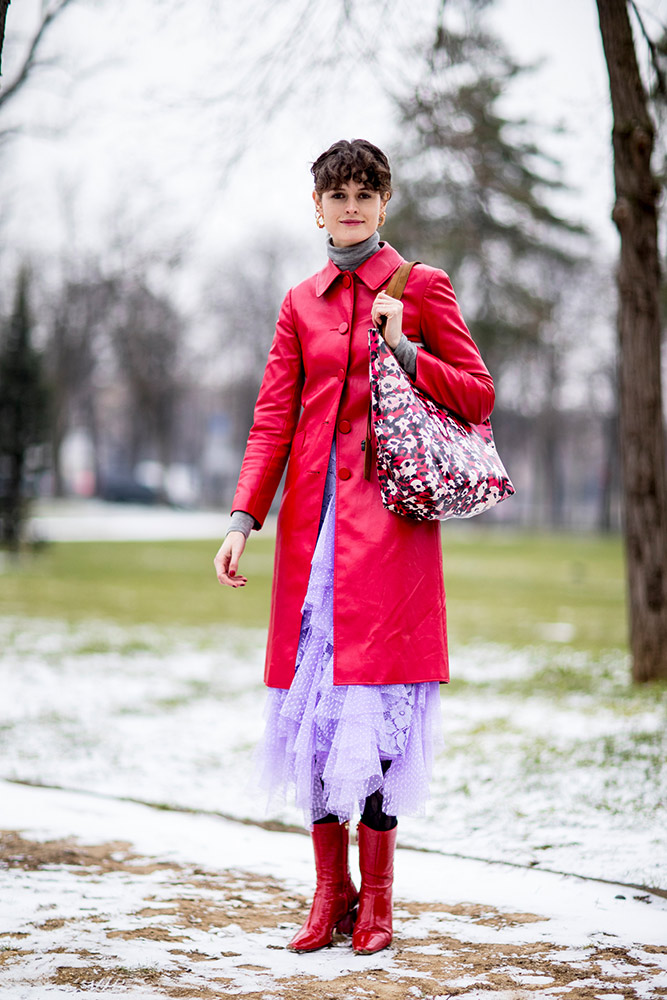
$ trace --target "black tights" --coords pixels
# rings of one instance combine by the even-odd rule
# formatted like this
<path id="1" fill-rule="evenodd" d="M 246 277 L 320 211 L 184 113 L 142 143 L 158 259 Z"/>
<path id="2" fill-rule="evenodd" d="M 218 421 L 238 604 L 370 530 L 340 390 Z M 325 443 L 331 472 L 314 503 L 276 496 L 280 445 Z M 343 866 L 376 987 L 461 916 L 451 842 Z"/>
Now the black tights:
<path id="1" fill-rule="evenodd" d="M 383 796 L 381 791 L 377 790 L 366 798 L 361 820 L 366 826 L 378 832 L 386 832 L 396 827 L 397 823 L 396 817 L 388 815 L 383 811 Z M 314 821 L 316 825 L 326 823 L 339 822 L 338 816 L 330 813 L 320 819 Z M 381 761 L 383 776 L 387 771 L 391 763 L 390 761 Z"/>

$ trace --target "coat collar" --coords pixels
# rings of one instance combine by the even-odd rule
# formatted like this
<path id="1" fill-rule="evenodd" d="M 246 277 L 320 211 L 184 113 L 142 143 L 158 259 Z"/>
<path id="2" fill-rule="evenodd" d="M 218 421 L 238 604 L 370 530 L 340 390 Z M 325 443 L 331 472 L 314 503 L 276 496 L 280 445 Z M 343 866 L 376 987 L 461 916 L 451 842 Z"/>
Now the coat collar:
<path id="1" fill-rule="evenodd" d="M 389 279 L 391 275 L 403 261 L 401 255 L 392 247 L 388 243 L 384 243 L 379 251 L 362 263 L 354 273 L 371 291 L 376 291 Z M 316 296 L 321 297 L 334 282 L 344 274 L 332 261 L 328 260 L 326 266 L 315 275 L 316 285 Z"/>

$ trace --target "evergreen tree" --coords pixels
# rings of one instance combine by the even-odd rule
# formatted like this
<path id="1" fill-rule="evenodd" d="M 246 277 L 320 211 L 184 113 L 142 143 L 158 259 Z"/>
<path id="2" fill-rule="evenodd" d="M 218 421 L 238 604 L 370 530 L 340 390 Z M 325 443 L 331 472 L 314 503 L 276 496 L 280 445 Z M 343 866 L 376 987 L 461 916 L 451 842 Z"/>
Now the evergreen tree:
<path id="1" fill-rule="evenodd" d="M 42 375 L 41 357 L 31 345 L 32 321 L 29 306 L 29 269 L 24 266 L 18 274 L 13 314 L 5 324 L 0 349 L 0 543 L 14 551 L 18 550 L 25 513 L 26 478 L 29 469 L 30 449 L 43 442 L 47 432 L 47 394 Z"/>
<path id="2" fill-rule="evenodd" d="M 457 4 L 442 3 L 434 40 L 425 55 L 421 54 L 416 84 L 407 96 L 398 99 L 402 137 L 398 160 L 400 200 L 392 212 L 386 229 L 405 255 L 440 265 L 450 274 L 475 338 L 496 377 L 523 352 L 526 357 L 540 350 L 567 277 L 579 260 L 582 229 L 557 215 L 548 205 L 548 196 L 563 187 L 557 176 L 557 164 L 539 151 L 534 142 L 535 127 L 524 120 L 506 118 L 499 107 L 502 97 L 522 69 L 513 61 L 500 42 L 484 28 L 485 0 L 459 0 Z"/>

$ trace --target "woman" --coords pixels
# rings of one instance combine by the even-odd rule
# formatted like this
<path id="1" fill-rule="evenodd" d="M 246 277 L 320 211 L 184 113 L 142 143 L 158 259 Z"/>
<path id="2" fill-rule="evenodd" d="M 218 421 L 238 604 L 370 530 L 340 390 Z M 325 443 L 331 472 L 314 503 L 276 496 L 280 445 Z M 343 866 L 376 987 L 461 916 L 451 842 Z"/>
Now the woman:
<path id="1" fill-rule="evenodd" d="M 391 194 L 391 170 L 383 152 L 365 140 L 334 142 L 312 165 L 317 225 L 327 230 L 328 263 L 321 271 L 288 292 L 280 311 L 234 500 L 231 525 L 214 562 L 220 583 L 238 588 L 248 582 L 237 570 L 249 531 L 262 526 L 287 463 L 287 474 L 279 513 L 265 679 L 270 688 L 263 748 L 263 783 L 272 790 L 292 783 L 310 824 L 318 879 L 309 917 L 288 946 L 295 951 L 312 951 L 331 943 L 334 928 L 353 933 L 354 952 L 368 954 L 386 947 L 392 940 L 391 900 L 397 815 L 421 811 L 428 793 L 434 737 L 439 720 L 439 683 L 448 679 L 444 592 L 439 523 L 406 519 L 384 510 L 375 469 L 364 479 L 364 444 L 369 404 L 368 326 L 385 319 L 384 338 L 418 388 L 475 424 L 489 416 L 494 402 L 493 383 L 466 328 L 445 272 L 419 264 L 414 267 L 400 302 L 383 291 L 403 259 L 378 236 Z M 361 890 L 357 893 L 348 868 L 348 821 L 358 807 L 362 814 L 358 830 Z"/>

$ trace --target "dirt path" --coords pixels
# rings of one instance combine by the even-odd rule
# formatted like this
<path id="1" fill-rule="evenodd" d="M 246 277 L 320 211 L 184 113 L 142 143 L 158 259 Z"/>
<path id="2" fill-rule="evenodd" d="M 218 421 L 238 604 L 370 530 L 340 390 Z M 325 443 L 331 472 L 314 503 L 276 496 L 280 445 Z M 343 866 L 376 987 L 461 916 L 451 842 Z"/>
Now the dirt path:
<path id="1" fill-rule="evenodd" d="M 375 956 L 353 956 L 345 937 L 335 941 L 333 947 L 309 956 L 293 956 L 283 947 L 307 912 L 307 900 L 280 880 L 237 869 L 211 870 L 138 856 L 127 842 L 84 845 L 71 840 L 33 841 L 9 830 L 0 836 L 0 895 L 12 901 L 13 925 L 0 933 L 0 992 L 6 1000 L 54 990 L 63 994 L 81 992 L 198 998 L 238 995 L 251 1000 L 298 1000 L 351 998 L 388 1000 L 455 997 L 555 997 L 582 1000 L 606 997 L 646 998 L 667 996 L 667 946 L 627 947 L 606 943 L 578 949 L 544 941 L 524 943 L 518 930 L 545 918 L 531 913 L 511 913 L 463 902 L 452 905 L 396 900 L 395 914 L 396 936 L 392 949 Z"/>

